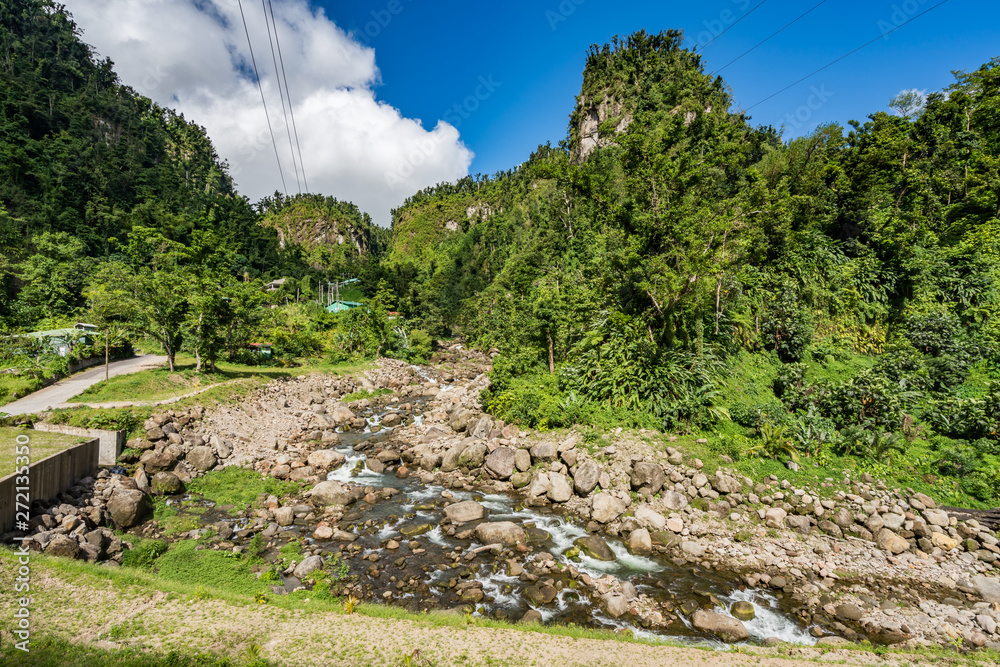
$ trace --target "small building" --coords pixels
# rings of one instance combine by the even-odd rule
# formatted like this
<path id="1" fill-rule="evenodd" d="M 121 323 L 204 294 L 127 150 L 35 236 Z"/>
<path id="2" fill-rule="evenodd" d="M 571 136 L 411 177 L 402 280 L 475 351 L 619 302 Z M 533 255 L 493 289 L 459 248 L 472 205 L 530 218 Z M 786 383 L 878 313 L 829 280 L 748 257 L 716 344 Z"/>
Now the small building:
<path id="1" fill-rule="evenodd" d="M 288 279 L 289 278 L 281 278 L 270 282 L 264 287 L 265 291 L 269 292 L 273 292 L 277 291 L 284 286 Z"/>
<path id="2" fill-rule="evenodd" d="M 252 343 L 247 346 L 249 350 L 256 353 L 259 357 L 268 358 L 268 359 L 272 358 L 272 344 L 264 343 Z"/>
<path id="3" fill-rule="evenodd" d="M 48 350 L 64 357 L 78 344 L 88 345 L 93 343 L 94 338 L 91 334 L 99 330 L 97 326 L 84 323 L 77 323 L 74 327 L 28 333 L 25 337 L 40 340 Z"/>
<path id="4" fill-rule="evenodd" d="M 344 312 L 356 308 L 365 307 L 365 304 L 357 302 L 341 301 L 334 301 L 326 307 L 326 310 L 331 313 Z"/>

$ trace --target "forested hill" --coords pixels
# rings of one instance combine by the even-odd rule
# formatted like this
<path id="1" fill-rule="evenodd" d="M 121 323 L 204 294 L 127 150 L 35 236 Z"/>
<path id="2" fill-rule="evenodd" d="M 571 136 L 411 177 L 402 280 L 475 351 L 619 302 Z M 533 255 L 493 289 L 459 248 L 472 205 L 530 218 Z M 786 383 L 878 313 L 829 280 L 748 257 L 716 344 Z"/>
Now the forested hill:
<path id="1" fill-rule="evenodd" d="M 203 128 L 137 93 L 118 79 L 110 60 L 97 58 L 64 8 L 51 0 L 14 0 L 0 4 L 0 311 L 0 328 L 24 330 L 72 321 L 85 307 L 84 287 L 102 263 L 121 258 L 134 229 L 150 230 L 167 240 L 189 246 L 198 232 L 211 232 L 217 246 L 233 253 L 228 272 L 243 279 L 289 277 L 292 294 L 359 263 L 368 262 L 385 244 L 382 233 L 352 205 L 308 196 L 290 203 L 279 196 L 254 205 L 234 190 L 233 182 Z M 279 208 L 286 219 L 293 207 L 299 211 L 308 199 L 314 208 L 336 209 L 344 230 L 319 248 L 308 234 L 282 242 L 276 228 L 259 224 L 266 207 L 273 224 Z"/>
<path id="2" fill-rule="evenodd" d="M 822 126 L 810 135 L 785 142 L 774 128 L 757 126 L 733 104 L 722 79 L 707 75 L 698 56 L 682 48 L 681 33 L 637 34 L 591 50 L 566 139 L 559 147 L 543 146 L 514 172 L 425 190 L 395 213 L 388 277 L 396 284 L 400 310 L 437 334 L 462 330 L 476 346 L 499 349 L 486 406 L 503 418 L 542 427 L 604 421 L 676 429 L 717 429 L 727 442 L 757 437 L 768 446 L 815 453 L 835 442 L 841 453 L 867 442 L 884 455 L 882 434 L 939 436 L 960 469 L 996 476 L 996 434 L 1000 424 L 997 357 L 1000 330 L 1000 58 L 956 77 L 954 85 L 921 99 L 903 94 L 863 122 Z M 983 437 L 994 445 L 972 446 Z"/>

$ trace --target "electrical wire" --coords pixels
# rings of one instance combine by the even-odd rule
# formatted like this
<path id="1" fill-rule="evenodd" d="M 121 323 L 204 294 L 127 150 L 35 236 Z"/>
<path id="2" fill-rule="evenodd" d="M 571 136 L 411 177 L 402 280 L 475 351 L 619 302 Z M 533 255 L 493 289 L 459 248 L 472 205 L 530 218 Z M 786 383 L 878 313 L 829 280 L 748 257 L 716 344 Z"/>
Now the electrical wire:
<path id="1" fill-rule="evenodd" d="M 704 45 L 696 49 L 697 52 L 702 51 L 721 37 L 732 28 L 746 18 L 767 1 L 768 0 L 763 0 L 752 8 L 745 14 L 738 19 Z"/>
<path id="2" fill-rule="evenodd" d="M 881 39 L 919 18 L 949 1 L 950 0 L 942 0 L 942 1 L 904 22 L 892 29 L 858 47 L 846 54 L 829 63 L 783 88 L 775 93 L 757 102 L 745 109 L 747 111 L 771 99 L 823 71 Z"/>
<path id="3" fill-rule="evenodd" d="M 288 197 L 287 187 L 285 181 L 276 142 L 270 120 L 259 74 L 256 64 L 251 41 L 242 5 L 242 0 L 238 0 L 250 52 L 255 75 L 260 93 L 266 119 L 275 153 L 276 160 L 286 198 Z"/>
<path id="4" fill-rule="evenodd" d="M 290 96 L 290 90 L 288 86 L 278 34 L 277 25 L 274 19 L 273 5 L 271 0 L 268 0 L 272 21 L 274 28 L 275 41 L 277 45 L 279 62 L 284 82 L 285 92 L 289 105 L 289 113 L 291 117 L 292 127 L 299 158 L 299 162 L 306 193 L 309 190 L 299 140 L 294 114 L 294 108 Z"/>
<path id="5" fill-rule="evenodd" d="M 278 64 L 276 55 L 274 42 L 268 17 L 268 9 L 265 0 L 261 0 L 263 12 L 269 40 L 269 45 L 272 55 L 272 61 L 274 65 L 279 94 L 285 126 L 291 154 L 298 192 L 301 194 L 301 182 L 299 176 L 298 165 L 296 161 L 294 147 L 292 143 L 291 131 L 289 123 L 288 114 L 285 103 L 285 96 L 282 91 L 282 86 L 280 77 L 278 77 Z M 271 18 L 273 21 L 273 12 Z"/>
<path id="6" fill-rule="evenodd" d="M 715 71 L 715 75 L 721 72 L 750 53 L 800 20 L 827 2 L 829 0 L 822 0 L 805 12 L 757 44 L 723 66 Z"/>

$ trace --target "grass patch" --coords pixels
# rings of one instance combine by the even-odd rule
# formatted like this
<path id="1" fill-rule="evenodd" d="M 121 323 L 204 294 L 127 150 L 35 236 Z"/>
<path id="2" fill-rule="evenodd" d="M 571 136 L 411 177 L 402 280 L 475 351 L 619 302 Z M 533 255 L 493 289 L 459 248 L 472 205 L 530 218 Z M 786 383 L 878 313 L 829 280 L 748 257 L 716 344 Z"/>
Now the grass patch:
<path id="1" fill-rule="evenodd" d="M 241 555 L 230 552 L 207 549 L 195 550 L 200 542 L 193 540 L 184 540 L 174 544 L 168 551 L 156 559 L 154 565 L 159 577 L 196 586 L 201 586 L 206 590 L 215 589 L 253 598 L 256 594 L 267 590 L 267 583 L 259 581 L 252 569 L 250 561 Z"/>
<path id="2" fill-rule="evenodd" d="M 175 650 L 165 653 L 128 647 L 106 649 L 72 643 L 65 639 L 49 636 L 32 635 L 29 653 L 15 649 L 8 641 L 0 649 L 0 663 L 8 665 L 20 665 L 26 667 L 91 667 L 95 665 L 110 667 L 266 667 L 276 664 L 262 659 L 249 649 L 241 656 L 227 657 L 207 653 L 181 652 Z M 138 628 L 115 626 L 109 635 L 116 639 L 125 638 L 112 636 L 117 632 L 121 634 Z"/>
<path id="3" fill-rule="evenodd" d="M 47 371 L 43 377 L 31 377 L 7 373 L 0 374 L 0 407 L 12 402 L 42 388 L 46 377 L 51 377 L 52 373 Z"/>
<path id="4" fill-rule="evenodd" d="M 232 505 L 238 507 L 248 507 L 261 495 L 274 495 L 281 498 L 300 493 L 304 487 L 298 482 L 282 481 L 248 469 L 232 466 L 219 471 L 213 471 L 191 481 L 187 486 L 188 493 L 198 494 L 218 505 Z"/>
<path id="5" fill-rule="evenodd" d="M 344 403 L 365 399 L 372 399 L 380 396 L 392 394 L 394 390 L 382 388 L 372 391 L 364 389 L 359 390 L 346 395 L 341 399 Z"/>
<path id="6" fill-rule="evenodd" d="M 18 436 L 25 436 L 29 439 L 30 457 L 31 463 L 35 463 L 47 457 L 84 442 L 83 438 L 55 433 L 49 433 L 27 429 L 8 427 L 0 427 L 0 474 L 0 478 L 14 473 L 16 461 L 15 447 L 19 446 L 17 440 Z"/>

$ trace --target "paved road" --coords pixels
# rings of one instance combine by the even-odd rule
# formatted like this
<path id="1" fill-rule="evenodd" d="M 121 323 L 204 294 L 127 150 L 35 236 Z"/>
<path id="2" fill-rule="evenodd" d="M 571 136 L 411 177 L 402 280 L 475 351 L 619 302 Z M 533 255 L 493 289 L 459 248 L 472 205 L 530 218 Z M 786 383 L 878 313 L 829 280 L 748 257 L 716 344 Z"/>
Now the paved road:
<path id="1" fill-rule="evenodd" d="M 93 385 L 105 379 L 105 369 L 102 364 L 53 384 L 5 406 L 0 406 L 0 413 L 7 413 L 13 415 L 38 413 L 51 408 L 62 407 L 71 399 Z M 111 377 L 138 372 L 163 365 L 167 360 L 166 356 L 143 355 L 133 358 L 112 362 L 109 367 L 109 373 Z"/>

